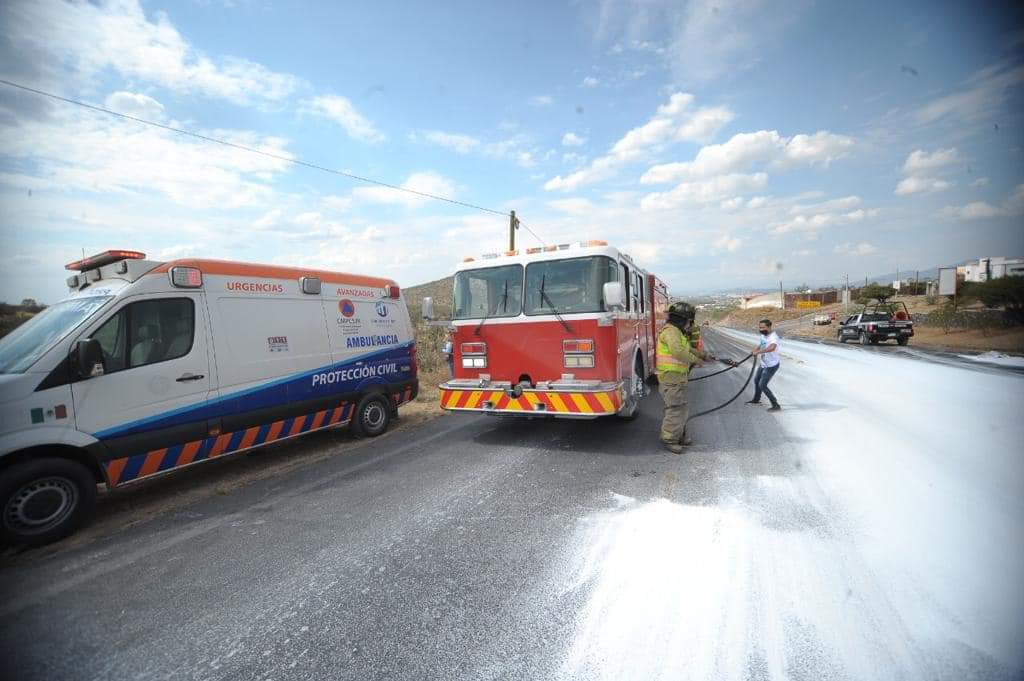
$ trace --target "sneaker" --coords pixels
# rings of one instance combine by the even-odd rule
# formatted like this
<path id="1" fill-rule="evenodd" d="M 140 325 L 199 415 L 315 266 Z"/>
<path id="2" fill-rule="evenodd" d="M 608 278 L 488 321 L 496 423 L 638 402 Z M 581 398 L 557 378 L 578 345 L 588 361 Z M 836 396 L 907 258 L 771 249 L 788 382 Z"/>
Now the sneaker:
<path id="1" fill-rule="evenodd" d="M 761 404 L 762 403 L 758 400 L 751 400 L 749 401 L 748 401 L 744 404 L 757 405 Z"/>
<path id="2" fill-rule="evenodd" d="M 671 452 L 675 454 L 681 454 L 684 450 L 683 445 L 678 443 L 674 443 L 662 442 L 663 446 Z"/>
<path id="3" fill-rule="evenodd" d="M 767 411 L 772 412 L 776 412 L 781 411 L 781 406 L 777 404 L 773 405 L 767 409 Z"/>

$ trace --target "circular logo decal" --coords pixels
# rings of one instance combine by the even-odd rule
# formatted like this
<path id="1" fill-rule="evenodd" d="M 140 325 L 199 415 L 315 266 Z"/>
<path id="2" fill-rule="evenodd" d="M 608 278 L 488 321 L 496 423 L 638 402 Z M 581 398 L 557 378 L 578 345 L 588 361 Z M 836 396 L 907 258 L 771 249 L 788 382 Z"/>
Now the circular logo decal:
<path id="1" fill-rule="evenodd" d="M 340 312 L 344 317 L 349 318 L 355 314 L 355 305 L 350 299 L 343 299 L 339 301 L 338 306 Z"/>
<path id="2" fill-rule="evenodd" d="M 378 315 L 383 318 L 388 316 L 388 308 L 386 304 L 382 302 L 378 302 L 375 308 Z"/>

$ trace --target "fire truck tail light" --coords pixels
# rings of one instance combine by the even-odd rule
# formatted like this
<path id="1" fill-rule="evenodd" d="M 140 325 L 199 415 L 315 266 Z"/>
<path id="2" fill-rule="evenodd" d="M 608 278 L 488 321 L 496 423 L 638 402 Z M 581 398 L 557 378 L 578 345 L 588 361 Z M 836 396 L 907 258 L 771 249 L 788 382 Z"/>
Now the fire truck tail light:
<path id="1" fill-rule="evenodd" d="M 472 368 L 481 369 L 487 367 L 487 358 L 483 356 L 471 356 L 462 358 L 462 368 Z"/>
<path id="2" fill-rule="evenodd" d="M 468 343 L 462 343 L 460 348 L 462 355 L 485 355 L 487 351 L 486 343 L 482 342 L 472 342 Z"/>
<path id="3" fill-rule="evenodd" d="M 172 285 L 180 288 L 200 288 L 202 285 L 202 273 L 198 268 L 188 267 L 172 267 L 170 270 L 170 276 Z"/>
<path id="4" fill-rule="evenodd" d="M 595 365 L 595 360 L 593 355 L 566 355 L 564 358 L 564 366 L 567 368 L 593 368 Z"/>
<path id="5" fill-rule="evenodd" d="M 592 354 L 594 351 L 594 341 L 590 339 L 577 339 L 573 340 L 563 340 L 563 352 L 567 354 Z"/>

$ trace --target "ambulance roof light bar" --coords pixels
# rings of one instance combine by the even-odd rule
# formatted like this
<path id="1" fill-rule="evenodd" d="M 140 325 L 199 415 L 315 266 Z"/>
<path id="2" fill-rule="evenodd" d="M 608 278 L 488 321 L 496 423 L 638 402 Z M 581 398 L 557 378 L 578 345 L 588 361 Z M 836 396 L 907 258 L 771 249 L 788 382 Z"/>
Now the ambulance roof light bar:
<path id="1" fill-rule="evenodd" d="M 130 259 L 145 259 L 145 254 L 137 251 L 119 250 L 110 250 L 76 261 L 69 263 L 64 267 L 68 270 L 82 272 L 94 269 L 123 260 Z"/>

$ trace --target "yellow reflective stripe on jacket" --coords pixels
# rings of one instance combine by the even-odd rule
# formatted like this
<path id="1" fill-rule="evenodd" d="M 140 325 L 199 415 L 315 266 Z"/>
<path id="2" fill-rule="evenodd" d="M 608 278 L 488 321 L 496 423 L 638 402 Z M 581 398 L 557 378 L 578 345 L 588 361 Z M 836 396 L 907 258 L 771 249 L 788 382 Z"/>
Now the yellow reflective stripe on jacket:
<path id="1" fill-rule="evenodd" d="M 666 325 L 659 334 L 656 352 L 656 371 L 660 373 L 671 372 L 686 374 L 689 370 L 690 358 L 686 348 L 687 344 L 681 330 L 671 325 Z"/>

